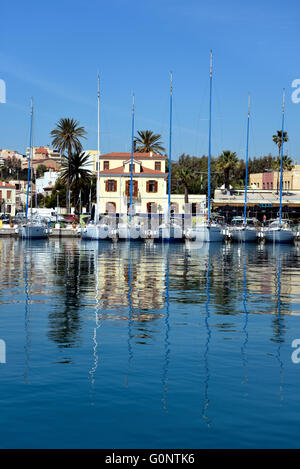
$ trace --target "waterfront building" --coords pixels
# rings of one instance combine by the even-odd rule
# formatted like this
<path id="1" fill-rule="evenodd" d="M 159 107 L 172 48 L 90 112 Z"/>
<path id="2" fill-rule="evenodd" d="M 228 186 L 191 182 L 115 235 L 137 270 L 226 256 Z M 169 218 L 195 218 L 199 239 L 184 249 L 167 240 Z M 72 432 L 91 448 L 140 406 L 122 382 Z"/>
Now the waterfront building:
<path id="1" fill-rule="evenodd" d="M 248 188 L 247 195 L 247 208 L 249 217 L 255 217 L 262 221 L 265 215 L 268 219 L 278 217 L 278 213 L 280 201 L 280 195 L 274 190 Z M 214 210 L 229 219 L 235 216 L 243 215 L 245 191 L 244 189 L 239 189 L 227 191 L 220 189 L 216 189 L 214 195 L 213 204 Z M 300 215 L 300 190 L 285 191 L 284 189 L 282 196 L 282 206 L 283 218 L 299 219 Z"/>
<path id="2" fill-rule="evenodd" d="M 16 189 L 15 185 L 6 182 L 0 181 L 0 213 L 3 214 L 8 214 L 12 216 L 16 215 L 15 214 L 16 208 Z"/>
<path id="3" fill-rule="evenodd" d="M 155 213 L 159 214 L 166 213 L 168 206 L 167 185 L 168 173 L 166 173 L 166 161 L 167 157 L 153 153 L 140 153 L 136 152 L 133 156 L 133 189 L 132 193 L 133 209 L 133 213 Z M 128 213 L 130 199 L 131 157 L 131 153 L 111 153 L 100 155 L 100 186 L 99 213 Z M 171 212 L 177 214 L 184 213 L 185 209 L 184 194 L 171 194 Z M 205 195 L 189 195 L 189 201 L 191 204 L 191 211 L 195 213 L 204 212 L 206 197 Z"/>
<path id="4" fill-rule="evenodd" d="M 280 171 L 267 170 L 261 173 L 256 173 L 250 174 L 250 187 L 254 189 L 264 190 L 279 191 L 280 183 Z M 283 190 L 300 191 L 300 165 L 295 165 L 293 169 L 289 170 L 283 171 Z"/>

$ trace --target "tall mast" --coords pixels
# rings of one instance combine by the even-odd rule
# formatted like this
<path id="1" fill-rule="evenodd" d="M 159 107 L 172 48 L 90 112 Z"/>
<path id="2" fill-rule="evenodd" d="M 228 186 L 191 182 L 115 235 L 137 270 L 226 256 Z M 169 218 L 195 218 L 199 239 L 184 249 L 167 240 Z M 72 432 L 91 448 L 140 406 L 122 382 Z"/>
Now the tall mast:
<path id="1" fill-rule="evenodd" d="M 282 196 L 283 176 L 283 153 L 284 133 L 284 125 L 285 105 L 285 89 L 283 89 L 283 95 L 282 114 L 282 132 L 281 151 L 281 163 L 280 182 L 280 199 L 279 218 L 279 223 L 281 226 L 282 210 Z"/>
<path id="2" fill-rule="evenodd" d="M 172 143 L 172 97 L 173 93 L 172 76 L 172 72 L 170 72 L 170 117 L 169 138 L 169 165 L 168 186 L 168 220 L 170 220 L 171 208 L 171 200 L 170 202 L 171 194 L 171 163 Z"/>
<path id="3" fill-rule="evenodd" d="M 130 181 L 130 199 L 129 216 L 129 220 L 131 223 L 132 215 L 132 205 L 133 185 L 133 163 L 134 143 L 134 124 L 135 104 L 135 96 L 133 93 L 132 100 L 132 128 L 131 147 L 131 162 Z"/>
<path id="4" fill-rule="evenodd" d="M 212 106 L 212 82 L 213 62 L 213 58 L 212 51 L 210 51 L 210 90 L 209 111 L 209 145 L 208 166 L 208 222 L 210 222 L 211 215 L 210 213 L 211 209 L 210 205 L 211 191 L 211 138 L 211 128 Z"/>
<path id="5" fill-rule="evenodd" d="M 31 108 L 30 127 L 30 132 L 29 151 L 29 155 L 28 170 L 27 189 L 26 208 L 26 213 L 25 218 L 27 223 L 28 218 L 28 214 L 29 196 L 30 179 L 31 165 L 32 146 L 32 142 L 33 122 L 33 98 L 31 98 Z"/>
<path id="6" fill-rule="evenodd" d="M 96 203 L 95 218 L 95 222 L 98 223 L 99 219 L 99 209 L 100 181 L 100 77 L 98 73 L 97 82 L 98 80 L 97 101 L 97 177 L 96 198 Z"/>
<path id="7" fill-rule="evenodd" d="M 249 139 L 249 131 L 250 111 L 250 94 L 248 94 L 248 110 L 247 127 L 247 131 L 246 150 L 246 165 L 245 184 L 245 196 L 244 215 L 244 223 L 246 226 L 247 220 L 247 191 L 248 171 L 248 159 Z"/>

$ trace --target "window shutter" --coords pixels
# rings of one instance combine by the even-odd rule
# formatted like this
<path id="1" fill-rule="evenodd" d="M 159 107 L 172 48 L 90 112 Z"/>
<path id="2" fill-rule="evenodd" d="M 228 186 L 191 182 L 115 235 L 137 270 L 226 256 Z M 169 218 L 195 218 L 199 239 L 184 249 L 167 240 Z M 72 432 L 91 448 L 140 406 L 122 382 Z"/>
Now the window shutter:
<path id="1" fill-rule="evenodd" d="M 153 192 L 157 192 L 158 190 L 158 183 L 159 182 L 155 181 L 155 191 Z"/>
<path id="2" fill-rule="evenodd" d="M 146 191 L 149 192 L 149 181 L 147 181 L 146 186 Z"/>
<path id="3" fill-rule="evenodd" d="M 114 180 L 114 192 L 118 191 L 117 190 L 117 182 L 118 181 Z"/>
<path id="4" fill-rule="evenodd" d="M 108 190 L 108 180 L 106 180 L 105 183 L 105 189 L 107 193 Z"/>
<path id="5" fill-rule="evenodd" d="M 134 196 L 137 197 L 138 193 L 138 181 L 134 181 Z"/>

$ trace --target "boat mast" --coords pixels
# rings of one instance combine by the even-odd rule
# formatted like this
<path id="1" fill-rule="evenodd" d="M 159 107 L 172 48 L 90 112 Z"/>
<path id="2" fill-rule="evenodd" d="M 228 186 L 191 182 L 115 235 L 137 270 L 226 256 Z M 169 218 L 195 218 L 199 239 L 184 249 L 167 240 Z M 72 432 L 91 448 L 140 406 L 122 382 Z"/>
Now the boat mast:
<path id="1" fill-rule="evenodd" d="M 31 98 L 31 108 L 30 127 L 30 133 L 29 152 L 28 170 L 27 189 L 26 207 L 26 211 L 25 218 L 27 224 L 28 219 L 28 215 L 29 195 L 30 182 L 31 162 L 32 144 L 32 140 L 33 120 L 33 98 Z"/>
<path id="2" fill-rule="evenodd" d="M 96 198 L 95 219 L 95 223 L 97 224 L 99 220 L 99 209 L 100 181 L 100 77 L 98 73 L 97 80 L 98 84 L 97 93 L 97 173 Z"/>
<path id="3" fill-rule="evenodd" d="M 244 223 L 246 226 L 247 220 L 247 191 L 248 171 L 248 159 L 249 139 L 249 131 L 250 111 L 250 94 L 248 94 L 248 110 L 247 127 L 247 131 L 246 150 L 246 165 L 245 184 L 245 196 L 244 215 Z"/>
<path id="4" fill-rule="evenodd" d="M 133 179 L 133 163 L 134 143 L 134 123 L 135 103 L 135 96 L 133 93 L 132 100 L 132 129 L 131 148 L 131 157 L 130 186 L 130 199 L 129 216 L 129 220 L 131 223 L 132 213 L 132 207 Z"/>
<path id="5" fill-rule="evenodd" d="M 281 225 L 282 211 L 282 196 L 283 176 L 283 153 L 284 133 L 284 124 L 285 104 L 285 87 L 283 90 L 283 95 L 282 114 L 282 131 L 281 150 L 281 163 L 280 182 L 280 199 L 279 218 L 279 225 Z"/>
<path id="6" fill-rule="evenodd" d="M 168 220 L 170 220 L 171 210 L 171 199 L 170 201 L 171 193 L 171 161 L 172 141 L 172 97 L 173 93 L 172 78 L 172 72 L 170 72 L 170 118 L 169 139 L 169 165 L 168 186 Z"/>
<path id="7" fill-rule="evenodd" d="M 211 136 L 211 126 L 212 104 L 212 80 L 213 62 L 213 58 L 212 51 L 210 51 L 210 91 L 209 112 L 209 145 L 208 166 L 208 218 L 208 222 L 210 222 L 211 214 L 210 215 L 211 206 L 210 208 L 211 188 Z"/>

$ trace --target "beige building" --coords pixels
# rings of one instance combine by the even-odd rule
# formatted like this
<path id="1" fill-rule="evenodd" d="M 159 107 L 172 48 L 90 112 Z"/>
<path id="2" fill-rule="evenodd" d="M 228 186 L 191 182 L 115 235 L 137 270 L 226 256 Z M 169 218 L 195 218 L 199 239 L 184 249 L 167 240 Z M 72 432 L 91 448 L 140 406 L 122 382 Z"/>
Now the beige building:
<path id="1" fill-rule="evenodd" d="M 151 152 L 149 153 L 134 153 L 133 158 L 133 189 L 132 193 L 133 209 L 133 213 L 166 213 L 168 207 L 167 184 L 168 173 L 166 173 L 166 157 Z M 131 164 L 131 153 L 108 153 L 100 156 L 100 188 L 99 213 L 128 213 L 130 198 Z M 175 213 L 184 213 L 185 206 L 184 201 L 184 195 L 171 195 L 171 210 Z M 194 212 L 204 209 L 205 201 L 205 195 L 189 196 L 190 203 L 194 204 L 192 208 Z"/>
<path id="2" fill-rule="evenodd" d="M 5 213 L 11 215 L 11 216 L 15 216 L 16 210 L 16 188 L 14 185 L 1 181 L 0 182 L 0 213 L 3 214 Z"/>
<path id="3" fill-rule="evenodd" d="M 265 190 L 277 190 L 280 186 L 280 171 L 266 171 L 262 173 L 258 173 L 250 174 L 250 187 L 254 189 Z M 300 165 L 295 165 L 293 169 L 288 171 L 283 171 L 283 190 L 291 190 L 296 191 L 300 190 Z"/>
<path id="4" fill-rule="evenodd" d="M 34 160 L 45 159 L 52 159 L 56 160 L 60 162 L 61 156 L 59 151 L 52 148 L 48 146 L 42 146 L 38 147 L 33 147 L 33 158 Z M 26 158 L 28 159 L 30 150 L 28 146 L 26 149 Z"/>

